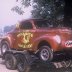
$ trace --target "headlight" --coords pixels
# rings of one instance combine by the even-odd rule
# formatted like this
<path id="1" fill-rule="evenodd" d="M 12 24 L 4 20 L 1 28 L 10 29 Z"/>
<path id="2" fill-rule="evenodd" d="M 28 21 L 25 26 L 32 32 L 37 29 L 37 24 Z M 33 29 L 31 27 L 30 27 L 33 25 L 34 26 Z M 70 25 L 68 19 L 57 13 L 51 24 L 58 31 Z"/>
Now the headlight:
<path id="1" fill-rule="evenodd" d="M 59 35 L 55 35 L 57 36 L 53 36 L 55 37 L 53 38 L 56 42 L 60 44 L 61 42 L 61 37 Z"/>

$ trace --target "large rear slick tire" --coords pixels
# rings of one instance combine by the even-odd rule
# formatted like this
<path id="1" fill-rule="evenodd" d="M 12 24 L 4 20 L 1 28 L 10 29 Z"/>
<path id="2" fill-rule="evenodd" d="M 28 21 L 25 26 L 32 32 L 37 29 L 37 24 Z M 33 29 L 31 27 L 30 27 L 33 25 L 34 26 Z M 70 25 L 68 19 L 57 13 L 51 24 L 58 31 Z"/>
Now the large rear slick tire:
<path id="1" fill-rule="evenodd" d="M 44 63 L 46 63 L 50 62 L 53 58 L 53 53 L 50 47 L 48 46 L 41 46 L 39 50 L 39 56 L 40 60 Z"/>

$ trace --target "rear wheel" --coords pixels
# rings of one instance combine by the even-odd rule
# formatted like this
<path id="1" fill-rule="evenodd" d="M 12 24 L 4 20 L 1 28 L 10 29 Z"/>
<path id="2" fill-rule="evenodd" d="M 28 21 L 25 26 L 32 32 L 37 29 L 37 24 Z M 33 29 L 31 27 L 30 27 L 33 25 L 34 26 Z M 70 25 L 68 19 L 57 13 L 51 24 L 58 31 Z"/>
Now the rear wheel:
<path id="1" fill-rule="evenodd" d="M 17 65 L 17 61 L 15 56 L 14 55 L 9 53 L 10 54 L 6 54 L 5 57 L 5 62 L 6 68 L 11 69 L 11 70 L 16 69 Z"/>
<path id="2" fill-rule="evenodd" d="M 50 62 L 53 58 L 53 53 L 50 47 L 48 46 L 41 46 L 39 50 L 39 57 L 41 61 L 45 63 Z"/>

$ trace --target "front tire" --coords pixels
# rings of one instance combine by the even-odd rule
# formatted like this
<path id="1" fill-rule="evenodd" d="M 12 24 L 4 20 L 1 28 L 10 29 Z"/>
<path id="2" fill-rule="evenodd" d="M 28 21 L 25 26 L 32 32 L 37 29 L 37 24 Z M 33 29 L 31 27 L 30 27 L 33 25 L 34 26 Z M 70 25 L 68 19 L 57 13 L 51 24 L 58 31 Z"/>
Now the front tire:
<path id="1" fill-rule="evenodd" d="M 48 46 L 41 46 L 39 50 L 39 56 L 40 60 L 44 63 L 46 63 L 50 62 L 53 58 L 53 53 L 50 47 Z"/>
<path id="2" fill-rule="evenodd" d="M 24 55 L 19 55 L 17 56 L 18 62 L 17 67 L 19 72 L 29 72 L 30 68 L 30 66 L 27 61 Z"/>
<path id="3" fill-rule="evenodd" d="M 16 69 L 17 65 L 17 61 L 16 57 L 12 54 L 8 53 L 10 54 L 6 54 L 5 57 L 5 62 L 6 68 L 12 70 Z"/>
<path id="4" fill-rule="evenodd" d="M 3 41 L 2 43 L 1 41 L 1 56 L 3 56 L 6 51 L 9 50 L 9 45 L 7 41 Z"/>

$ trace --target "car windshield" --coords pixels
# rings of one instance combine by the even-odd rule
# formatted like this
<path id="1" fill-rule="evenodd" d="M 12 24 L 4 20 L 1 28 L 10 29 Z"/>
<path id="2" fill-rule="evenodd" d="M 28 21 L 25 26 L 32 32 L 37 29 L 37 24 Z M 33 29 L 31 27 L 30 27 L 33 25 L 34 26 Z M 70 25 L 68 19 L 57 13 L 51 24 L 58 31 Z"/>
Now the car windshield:
<path id="1" fill-rule="evenodd" d="M 46 28 L 53 27 L 53 26 L 50 22 L 45 20 L 43 21 L 39 20 L 41 21 L 35 21 L 35 24 L 36 28 Z"/>

